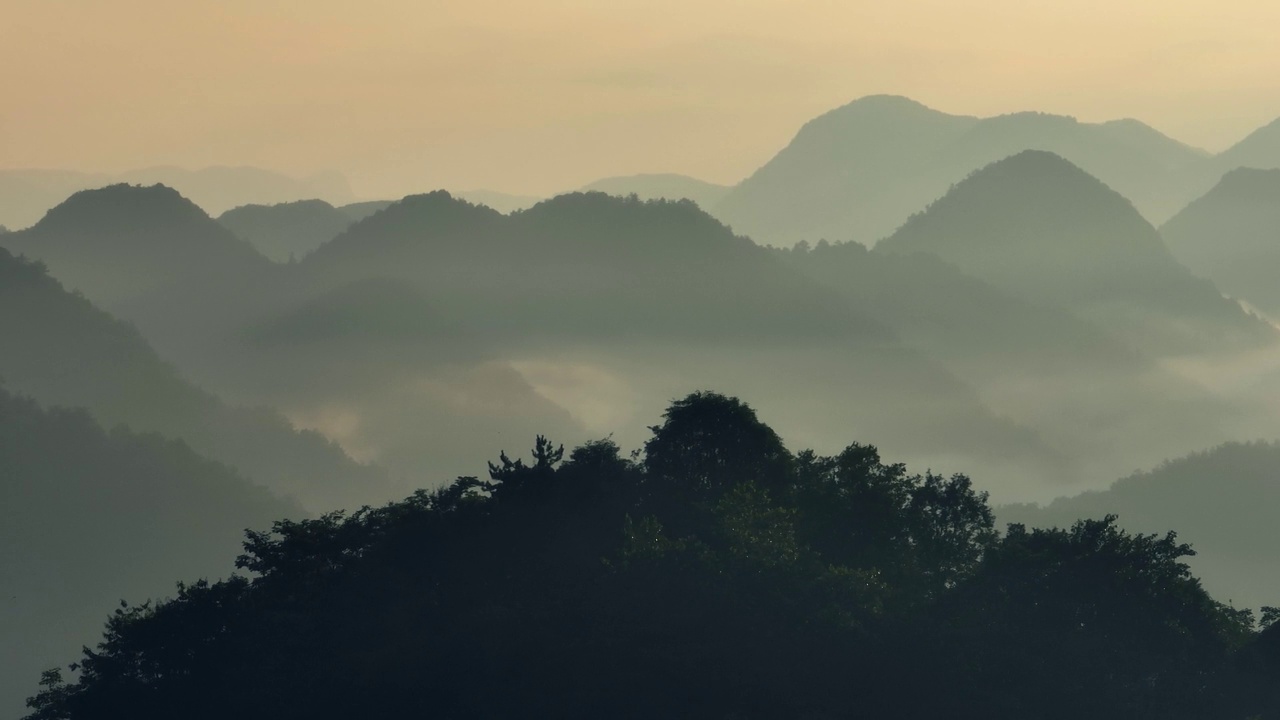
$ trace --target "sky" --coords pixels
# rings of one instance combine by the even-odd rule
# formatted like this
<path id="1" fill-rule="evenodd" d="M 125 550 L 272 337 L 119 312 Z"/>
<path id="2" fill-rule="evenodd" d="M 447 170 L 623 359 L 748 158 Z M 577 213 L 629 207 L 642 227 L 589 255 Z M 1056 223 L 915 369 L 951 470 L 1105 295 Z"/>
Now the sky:
<path id="1" fill-rule="evenodd" d="M 1272 0 L 968 0 L 361 0 L 0 0 L 0 168 L 52 168 L 107 172 L 157 165 L 255 165 L 300 176 L 334 170 L 345 173 L 360 197 L 391 197 L 438 188 L 540 195 L 575 188 L 604 176 L 673 171 L 720 183 L 735 183 L 768 160 L 808 119 L 867 94 L 902 94 L 948 113 L 983 115 L 1032 110 L 1071 115 L 1090 122 L 1133 116 L 1188 144 L 1217 151 L 1280 115 L 1280 4 Z"/>

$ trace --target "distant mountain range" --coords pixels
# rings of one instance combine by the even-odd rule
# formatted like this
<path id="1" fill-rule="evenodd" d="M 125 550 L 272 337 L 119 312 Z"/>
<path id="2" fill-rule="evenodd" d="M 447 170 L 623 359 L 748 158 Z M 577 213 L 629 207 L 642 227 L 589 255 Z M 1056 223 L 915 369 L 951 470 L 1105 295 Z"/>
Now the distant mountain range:
<path id="1" fill-rule="evenodd" d="M 285 262 L 300 258 L 339 234 L 363 216 L 363 206 L 355 211 L 357 217 L 322 200 L 312 199 L 272 205 L 244 205 L 228 211 L 217 217 L 218 223 L 230 230 L 238 237 L 250 243 L 261 253 L 275 262 Z"/>
<path id="2" fill-rule="evenodd" d="M 31 229 L 5 235 L 1 245 L 47 264 L 51 273 L 88 300 L 135 325 L 160 356 L 176 364 L 186 376 L 230 401 L 277 406 L 302 427 L 321 428 L 358 456 L 384 458 L 398 481 L 414 486 L 477 470 L 476 459 L 498 453 L 495 437 L 507 437 L 520 448 L 541 431 L 579 439 L 580 430 L 564 411 L 538 394 L 509 365 L 458 333 L 434 335 L 444 324 L 433 325 L 416 289 L 375 281 L 319 287 L 288 266 L 276 265 L 171 188 L 118 185 L 74 194 Z M 324 507 L 385 500 L 392 484 L 372 491 L 345 480 L 334 485 L 333 469 L 304 467 L 305 454 L 297 447 L 295 461 L 277 459 L 276 470 L 297 472 L 299 497 Z M 182 428 L 177 412 L 147 418 L 147 429 Z M 102 352 L 86 347 L 68 355 L 90 364 L 73 372 L 90 373 Z M 164 383 L 154 384 L 161 396 L 138 402 L 142 408 L 165 407 Z M 261 432 L 230 445 L 250 449 L 270 436 Z M 53 346 L 31 344 L 31 354 L 49 353 L 68 363 Z M 356 470 L 360 469 L 335 445 L 327 450 Z M 70 333 L 66 322 L 51 323 L 50 332 Z M 69 396 L 59 402 L 88 406 L 90 401 Z M 253 477 L 264 475 L 258 468 L 235 462 Z M 285 419 L 268 412 L 285 429 Z M 6 306 L 20 313 L 22 302 Z"/>
<path id="3" fill-rule="evenodd" d="M 764 243 L 788 245 L 800 240 L 854 240 L 869 245 L 894 232 L 910 215 L 945 194 L 950 186 L 983 166 L 1025 150 L 1044 150 L 1060 155 L 1129 198 L 1150 222 L 1161 223 L 1214 184 L 1225 171 L 1239 166 L 1280 167 L 1280 125 L 1270 125 L 1218 156 L 1184 145 L 1133 119 L 1087 124 L 1069 117 L 1024 112 L 988 118 L 948 115 L 903 97 L 870 95 L 808 122 L 785 149 L 731 191 L 711 212 L 738 231 Z"/>
<path id="4" fill-rule="evenodd" d="M 946 114 L 904 97 L 880 95 L 861 98 L 807 122 L 783 150 L 735 186 L 718 185 L 679 174 L 644 174 L 603 178 L 578 190 L 649 199 L 690 199 L 739 233 L 765 244 L 790 245 L 800 240 L 855 241 L 869 245 L 891 234 L 911 215 L 938 198 L 973 171 L 1024 150 L 1044 150 L 1061 156 L 1126 196 L 1151 223 L 1162 224 L 1234 168 L 1280 168 L 1280 120 L 1267 125 L 1218 155 L 1185 145 L 1134 119 L 1087 124 L 1068 116 L 1023 112 L 985 118 Z M 330 174 L 300 180 L 262 169 L 217 167 L 191 171 L 163 167 L 112 175 L 43 170 L 0 170 L 0 226 L 18 230 L 35 223 L 42 213 L 74 192 L 120 182 L 170 185 L 214 216 L 244 205 L 272 205 L 319 199 L 357 215 L 371 207 L 384 208 L 390 201 L 356 202 L 342 176 Z M 453 195 L 507 213 L 528 209 L 544 198 L 481 189 L 457 192 Z M 285 247 L 264 249 L 271 258 L 286 261 L 292 245 L 281 239 Z"/>
<path id="5" fill-rule="evenodd" d="M 1058 155 L 1040 151 L 1025 151 L 978 170 L 875 247 L 878 251 L 892 253 L 930 253 L 956 265 L 962 270 L 1026 301 L 1057 305 L 1112 331 L 1131 345 L 1157 355 L 1184 354 L 1262 346 L 1276 340 L 1276 331 L 1221 295 L 1211 282 L 1195 277 L 1167 251 L 1157 231 L 1121 195 Z"/>
<path id="6" fill-rule="evenodd" d="M 345 178 L 335 172 L 301 179 L 254 167 L 210 167 L 194 170 L 171 167 L 155 167 L 114 174 L 51 170 L 0 170 L 0 223 L 13 231 L 34 225 L 45 212 L 78 191 L 120 183 L 149 185 L 163 184 L 176 189 L 210 214 L 218 214 L 235 207 L 252 203 L 271 204 L 317 198 L 340 204 L 350 203 L 355 200 Z"/>
<path id="7" fill-rule="evenodd" d="M 899 456 L 940 467 L 958 465 L 995 479 L 1035 474 L 1068 480 L 1100 477 L 1233 437 L 1243 418 L 1209 391 L 1165 368 L 1165 360 L 1271 346 L 1277 333 L 1175 261 L 1149 223 L 1119 194 L 1057 155 L 1030 150 L 981 168 L 870 252 L 853 244 L 774 252 L 734 233 L 695 204 L 575 192 L 507 215 L 439 192 L 340 208 L 316 202 L 241 210 L 216 222 L 171 189 L 119 186 L 78 194 L 31 229 L 4 236 L 1 244 L 46 261 L 53 275 L 131 323 L 187 376 L 234 402 L 267 402 L 306 427 L 320 428 L 360 457 L 391 458 L 401 478 L 431 473 L 430 459 L 493 452 L 485 433 L 534 434 L 533 418 L 560 418 L 556 431 L 570 438 L 606 433 L 655 408 L 637 406 L 635 398 L 666 398 L 701 387 L 733 387 L 776 414 L 789 437 L 827 449 L 854 438 L 880 443 Z M 273 263 L 226 227 L 239 216 L 259 223 L 250 234 L 263 246 L 322 219 L 305 242 L 319 246 L 290 265 Z M 414 443 L 426 427 L 433 441 Z"/>
<path id="8" fill-rule="evenodd" d="M 126 425 L 137 431 L 158 433 L 183 440 L 203 454 L 239 469 L 245 475 L 282 495 L 293 495 L 316 510 L 352 506 L 389 499 L 395 495 L 383 471 L 355 463 L 337 446 L 316 432 L 298 432 L 275 411 L 260 407 L 234 407 L 183 379 L 172 365 L 164 363 L 135 329 L 94 307 L 85 297 L 66 291 L 38 265 L 16 258 L 0 247 L 0 333 L 7 341 L 0 345 L 0 380 L 7 389 L 28 395 L 47 405 L 87 408 L 103 426 Z"/>

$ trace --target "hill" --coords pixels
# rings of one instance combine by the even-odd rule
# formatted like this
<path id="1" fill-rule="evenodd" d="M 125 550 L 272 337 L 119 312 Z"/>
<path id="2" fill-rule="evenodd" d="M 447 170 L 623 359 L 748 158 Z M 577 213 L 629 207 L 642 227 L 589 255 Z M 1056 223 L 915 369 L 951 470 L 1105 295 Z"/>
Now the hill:
<path id="1" fill-rule="evenodd" d="M 1226 293 L 1244 300 L 1274 317 L 1280 313 L 1280 289 L 1275 281 L 1275 268 L 1280 267 L 1280 169 L 1260 170 L 1242 168 L 1228 172 L 1210 192 L 1193 202 L 1159 229 L 1172 254 L 1194 272 L 1211 280 Z"/>
<path id="2" fill-rule="evenodd" d="M 348 228 L 355 221 L 349 214 L 321 200 L 305 200 L 275 205 L 246 205 L 229 210 L 217 218 L 218 223 L 232 231 L 240 238 L 250 243 L 261 253 L 276 262 L 285 262 L 302 257 Z"/>
<path id="3" fill-rule="evenodd" d="M 133 327 L 94 307 L 85 297 L 67 292 L 39 266 L 0 250 L 0 333 L 7 341 L 0 345 L 0 377 L 10 390 L 29 395 L 46 404 L 85 407 L 106 427 L 122 423 L 138 430 L 183 439 L 201 453 L 235 467 L 247 475 L 282 494 L 291 494 L 316 509 L 358 505 L 387 499 L 387 479 L 375 468 L 356 464 L 336 446 L 314 432 L 297 432 L 280 414 L 265 408 L 235 408 L 189 383 L 159 357 Z"/>
<path id="4" fill-rule="evenodd" d="M 136 435 L 120 427 L 107 434 L 85 413 L 71 410 L 42 410 L 33 402 L 0 390 L 0 575 L 0 631 L 6 651 L 0 654 L 0 713 L 15 718 L 41 671 L 61 665 L 102 623 L 125 597 L 140 599 L 172 595 L 175 578 L 227 577 L 245 528 L 264 528 L 280 517 L 300 517 L 299 508 L 248 482 L 228 467 L 202 458 L 183 444 L 154 435 Z"/>
<path id="5" fill-rule="evenodd" d="M 1136 473 L 1115 482 L 1110 488 L 1058 499 L 1044 506 L 1021 505 L 996 508 L 1002 522 L 1019 522 L 1040 527 L 1067 527 L 1081 519 L 1118 515 L 1120 525 L 1133 532 L 1157 532 L 1177 527 L 1180 540 L 1192 543 L 1198 553 L 1189 562 L 1215 596 L 1232 601 L 1236 607 L 1272 606 L 1280 595 L 1280 561 L 1274 554 L 1274 509 L 1280 506 L 1280 444 L 1256 442 L 1227 444 L 1167 462 L 1152 470 Z"/>
<path id="6" fill-rule="evenodd" d="M 0 246 L 45 263 L 51 275 L 70 290 L 82 292 L 92 303 L 135 325 L 162 357 L 179 365 L 187 375 L 204 385 L 227 360 L 223 349 L 243 324 L 273 303 L 279 290 L 275 265 L 252 246 L 209 217 L 202 209 L 169 187 L 116 185 L 105 188 L 80 192 L 47 213 L 35 227 L 6 235 Z"/>
<path id="7" fill-rule="evenodd" d="M 246 327 L 241 337 L 244 373 L 234 381 L 239 393 L 267 401 L 341 442 L 343 446 L 414 482 L 422 477 L 473 474 L 484 468 L 475 463 L 496 441 L 519 442 L 542 431 L 573 439 L 585 437 L 582 426 L 566 411 L 539 394 L 501 355 L 499 341 L 489 341 L 440 312 L 412 282 L 373 276 L 310 295 L 302 295 Z"/>
<path id="8" fill-rule="evenodd" d="M 1214 166 L 1220 173 L 1237 168 L 1280 169 L 1280 117 L 1253 132 L 1243 139 L 1214 158 Z"/>
<path id="9" fill-rule="evenodd" d="M 580 192 L 602 192 L 610 195 L 623 196 L 635 195 L 644 200 L 666 199 L 673 200 L 690 199 L 705 210 L 711 210 L 730 191 L 730 187 L 711 183 L 687 176 L 675 174 L 638 174 L 640 175 L 620 176 L 601 179 L 582 187 Z"/>
<path id="10" fill-rule="evenodd" d="M 458 196 L 470 202 L 487 206 L 504 214 L 527 209 L 544 198 L 534 196 L 513 194 L 481 189 L 458 192 Z"/>
<path id="11" fill-rule="evenodd" d="M 121 184 L 77 193 L 48 212 L 36 226 L 4 236 L 5 247 L 43 261 L 62 282 L 109 308 L 145 303 L 158 293 L 212 289 L 233 278 L 255 279 L 271 265 L 251 244 L 214 222 L 201 208 L 171 188 L 160 185 L 146 187 Z"/>
<path id="12" fill-rule="evenodd" d="M 874 427 L 877 441 L 907 454 L 940 462 L 954 452 L 989 463 L 1030 463 L 1042 469 L 1061 460 L 1029 431 L 992 416 L 969 388 L 836 295 L 793 270 L 745 238 L 738 237 L 691 202 L 645 201 L 593 193 L 561 196 L 508 216 L 438 193 L 408 198 L 355 226 L 299 263 L 296 271 L 315 287 L 337 287 L 361 279 L 392 276 L 412 283 L 436 310 L 500 349 L 548 397 L 581 417 L 594 413 L 592 396 L 614 397 L 615 410 L 590 430 L 608 435 L 642 412 L 661 410 L 642 404 L 721 381 L 752 388 L 766 405 L 788 418 L 787 433 L 821 447 L 834 442 L 833 428 Z M 847 401 L 832 402 L 832 382 Z"/>
<path id="13" fill-rule="evenodd" d="M 1062 306 L 1156 356 L 1258 347 L 1274 340 L 1272 329 L 1225 298 L 1209 281 L 1196 278 L 1169 253 L 1156 230 L 1122 196 L 1061 157 L 1046 152 L 1027 151 L 980 169 L 876 246 L 878 253 L 931 253 L 1023 300 Z"/>
<path id="14" fill-rule="evenodd" d="M 873 243 L 893 232 L 912 214 L 946 193 L 949 187 L 981 167 L 1024 150 L 1033 149 L 1058 153 L 1132 198 L 1145 215 L 1159 222 L 1173 214 L 1189 197 L 1180 171 L 1202 164 L 1207 154 L 1174 141 L 1133 119 L 1097 124 L 1040 113 L 1019 113 L 989 118 L 949 115 L 902 97 L 870 96 L 831 111 L 805 124 L 786 148 L 732 190 L 713 210 L 717 217 L 760 242 L 788 245 L 802 239 Z"/>
<path id="15" fill-rule="evenodd" d="M 900 338 L 925 352 L 976 389 L 983 403 L 998 413 L 1036 429 L 1045 440 L 1066 452 L 1089 460 L 1088 476 L 1153 464 L 1193 446 L 1228 440 L 1242 423 L 1238 409 L 1164 366 L 1158 357 L 1142 353 L 1119 338 L 1055 305 L 1030 301 L 999 290 L 929 253 L 901 254 L 869 250 L 857 243 L 801 245 L 775 252 L 789 264 L 834 291 L 871 318 L 892 329 Z"/>
<path id="16" fill-rule="evenodd" d="M 0 170 L 0 223 L 16 229 L 25 228 L 35 223 L 49 209 L 61 203 L 76 192 L 122 183 L 147 185 L 162 184 L 175 188 L 211 214 L 219 214 L 229 209 L 248 204 L 273 204 L 315 198 L 337 203 L 350 202 L 354 199 L 344 177 L 333 173 L 301 179 L 254 167 L 212 167 L 190 170 L 173 167 L 154 167 L 117 174 L 89 173 L 54 170 Z"/>

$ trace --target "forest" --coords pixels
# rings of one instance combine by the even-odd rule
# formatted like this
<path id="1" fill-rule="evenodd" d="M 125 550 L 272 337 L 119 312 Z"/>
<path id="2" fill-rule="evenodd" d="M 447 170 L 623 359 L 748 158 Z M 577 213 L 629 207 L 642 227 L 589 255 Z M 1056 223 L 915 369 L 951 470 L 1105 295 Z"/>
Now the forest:
<path id="1" fill-rule="evenodd" d="M 959 709 L 989 717 L 1098 718 L 1243 717 L 1280 710 L 1280 609 L 1266 607 L 1259 618 L 1211 599 L 1182 560 L 1195 552 L 1174 535 L 1129 534 L 1110 515 L 1048 530 L 1013 524 L 998 531 L 987 499 L 965 475 L 912 474 L 857 442 L 833 456 L 791 452 L 745 402 L 703 391 L 671 403 L 638 457 L 624 457 L 608 438 L 569 450 L 539 435 L 528 460 L 500 455 L 485 478 L 468 477 L 384 506 L 250 530 L 233 577 L 181 584 L 171 599 L 121 606 L 109 620 L 103 642 L 77 661 L 78 677 L 69 683 L 56 669 L 46 673 L 29 718 L 429 717 L 936 717 Z"/>

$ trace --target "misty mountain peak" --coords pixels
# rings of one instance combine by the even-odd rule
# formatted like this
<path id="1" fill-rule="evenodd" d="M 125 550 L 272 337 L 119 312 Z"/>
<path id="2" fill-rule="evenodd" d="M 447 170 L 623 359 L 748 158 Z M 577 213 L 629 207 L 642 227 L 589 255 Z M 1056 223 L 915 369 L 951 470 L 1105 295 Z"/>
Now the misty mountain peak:
<path id="1" fill-rule="evenodd" d="M 1225 151 L 1215 159 L 1219 167 L 1226 169 L 1240 167 L 1248 167 L 1271 168 L 1280 167 L 1280 117 L 1254 131 L 1238 143 Z"/>
<path id="2" fill-rule="evenodd" d="M 33 229 L 37 234 L 59 234 L 71 232 L 113 233 L 145 227 L 156 228 L 210 220 L 209 216 L 197 205 L 172 188 L 161 184 L 146 186 L 120 183 L 97 189 L 80 191 L 49 211 Z"/>
<path id="3" fill-rule="evenodd" d="M 1280 201 L 1280 169 L 1262 169 L 1242 167 L 1228 172 L 1222 178 L 1219 184 L 1210 193 L 1235 199 L 1268 202 Z"/>
<path id="4" fill-rule="evenodd" d="M 1035 227 L 1046 228 L 1056 222 L 1073 229 L 1090 224 L 1119 222 L 1136 232 L 1150 233 L 1151 229 L 1128 200 L 1071 162 L 1054 153 L 1041 150 L 1024 150 L 974 172 L 923 213 L 915 215 L 898 234 L 906 237 L 913 224 L 929 221 L 930 216 L 963 212 L 961 216 L 947 219 L 958 223 L 973 222 L 984 215 L 990 221 L 998 217 L 1021 218 Z M 886 248 L 902 240 L 887 242 Z M 1048 238 L 1042 232 L 1035 237 Z"/>

